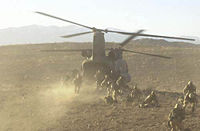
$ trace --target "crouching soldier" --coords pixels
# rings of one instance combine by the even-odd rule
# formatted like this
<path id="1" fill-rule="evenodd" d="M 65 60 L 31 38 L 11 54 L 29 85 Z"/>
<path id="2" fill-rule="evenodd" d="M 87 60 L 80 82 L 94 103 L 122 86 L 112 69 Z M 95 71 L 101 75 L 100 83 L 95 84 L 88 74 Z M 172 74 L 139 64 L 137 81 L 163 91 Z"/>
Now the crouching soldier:
<path id="1" fill-rule="evenodd" d="M 185 118 L 185 108 L 180 104 L 176 104 L 175 106 L 170 113 L 168 119 L 168 126 L 171 130 L 172 131 L 183 131 L 184 129 L 183 123 L 182 122 Z"/>
<path id="2" fill-rule="evenodd" d="M 127 97 L 127 102 L 133 102 L 134 100 L 135 99 L 140 100 L 141 94 L 142 96 L 142 91 L 136 87 L 138 86 L 136 85 L 135 85 L 128 96 Z"/>
<path id="3" fill-rule="evenodd" d="M 79 93 L 82 82 L 82 76 L 78 73 L 74 79 L 73 83 L 74 82 L 75 89 L 75 93 L 79 94 L 77 93 Z"/>
<path id="4" fill-rule="evenodd" d="M 187 105 L 190 104 L 191 104 L 192 110 L 193 113 L 195 110 L 195 108 L 197 104 L 197 98 L 195 93 L 189 93 L 189 92 L 185 95 L 184 100 L 183 104 L 184 103 L 183 107 L 186 108 Z"/>
<path id="5" fill-rule="evenodd" d="M 157 97 L 154 91 L 152 91 L 150 95 L 147 96 L 143 103 L 138 106 L 142 108 L 143 106 L 144 108 L 147 107 L 158 107 L 159 105 L 157 98 Z"/>

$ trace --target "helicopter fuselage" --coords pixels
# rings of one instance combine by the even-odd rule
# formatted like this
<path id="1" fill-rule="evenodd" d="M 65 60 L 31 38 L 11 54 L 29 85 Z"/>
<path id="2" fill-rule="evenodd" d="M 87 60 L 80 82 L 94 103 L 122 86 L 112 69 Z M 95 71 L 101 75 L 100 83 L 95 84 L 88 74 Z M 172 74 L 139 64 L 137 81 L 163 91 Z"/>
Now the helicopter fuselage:
<path id="1" fill-rule="evenodd" d="M 114 53 L 116 57 L 117 55 L 117 59 L 110 58 L 112 57 L 108 55 L 106 55 L 105 48 L 105 44 L 104 33 L 100 32 L 101 31 L 96 31 L 93 38 L 93 43 L 92 56 L 84 61 L 83 60 L 82 67 L 83 75 L 88 78 L 93 79 L 95 74 L 98 71 L 96 70 L 101 70 L 103 74 L 108 74 L 111 70 L 118 73 L 120 75 L 126 77 L 124 76 L 129 76 L 129 78 L 127 80 L 128 83 L 130 80 L 130 76 L 128 73 L 128 67 L 126 61 L 122 59 L 122 52 L 116 49 L 114 51 L 114 48 L 112 53 Z"/>

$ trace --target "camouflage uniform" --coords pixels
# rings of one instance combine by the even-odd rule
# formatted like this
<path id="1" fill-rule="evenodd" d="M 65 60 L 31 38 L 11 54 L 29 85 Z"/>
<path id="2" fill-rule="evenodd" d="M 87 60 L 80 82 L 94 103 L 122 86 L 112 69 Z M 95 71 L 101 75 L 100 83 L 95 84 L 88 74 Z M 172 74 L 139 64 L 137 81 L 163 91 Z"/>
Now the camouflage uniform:
<path id="1" fill-rule="evenodd" d="M 171 129 L 171 131 L 182 131 L 184 130 L 184 126 L 183 126 L 182 122 L 185 118 L 185 110 L 182 106 L 181 104 L 176 104 L 172 111 L 170 113 L 168 119 L 168 125 Z"/>
<path id="2" fill-rule="evenodd" d="M 74 82 L 75 88 L 75 93 L 79 93 L 82 82 L 82 76 L 79 74 L 77 74 L 73 82 Z"/>
<path id="3" fill-rule="evenodd" d="M 153 90 L 150 95 L 147 96 L 143 103 L 138 106 L 141 107 L 148 107 L 155 106 L 159 106 L 158 99 L 157 101 L 157 97 L 154 92 Z"/>
<path id="4" fill-rule="evenodd" d="M 196 88 L 194 84 L 193 85 L 192 81 L 189 81 L 187 85 L 185 87 L 183 91 L 184 95 L 185 96 L 188 92 L 191 93 L 195 93 L 196 95 Z"/>
<path id="5" fill-rule="evenodd" d="M 196 111 L 195 110 L 195 108 L 197 104 L 197 98 L 195 93 L 189 93 L 189 92 L 185 95 L 184 100 L 183 104 L 184 103 L 183 107 L 186 108 L 186 106 L 190 103 L 192 107 L 192 112 Z"/>
<path id="6" fill-rule="evenodd" d="M 110 99 L 108 96 L 111 96 L 113 101 L 113 103 L 114 103 L 118 102 L 118 97 L 120 94 L 120 84 L 114 81 L 115 80 L 110 80 L 107 85 L 107 99 L 108 97 Z"/>
<path id="7" fill-rule="evenodd" d="M 113 101 L 116 102 L 118 101 L 117 98 L 120 94 L 120 88 L 118 84 L 114 82 L 111 84 L 112 95 Z"/>

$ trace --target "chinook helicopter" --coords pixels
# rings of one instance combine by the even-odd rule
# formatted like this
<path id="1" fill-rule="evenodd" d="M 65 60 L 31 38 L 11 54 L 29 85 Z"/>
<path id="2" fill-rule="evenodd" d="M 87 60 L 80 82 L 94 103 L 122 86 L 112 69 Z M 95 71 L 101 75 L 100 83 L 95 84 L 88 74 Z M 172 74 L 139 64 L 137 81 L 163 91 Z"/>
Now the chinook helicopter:
<path id="1" fill-rule="evenodd" d="M 169 59 L 171 58 L 169 57 L 160 55 L 145 53 L 135 51 L 126 49 L 123 47 L 126 45 L 133 39 L 139 36 L 148 37 L 165 38 L 170 39 L 187 40 L 194 41 L 194 39 L 183 38 L 179 37 L 175 37 L 156 35 L 147 34 L 143 34 L 141 33 L 145 31 L 144 30 L 140 30 L 136 32 L 129 32 L 117 31 L 105 29 L 100 29 L 93 27 L 88 26 L 71 21 L 55 16 L 46 13 L 40 12 L 34 12 L 36 13 L 53 18 L 66 22 L 80 26 L 92 30 L 90 31 L 63 36 L 60 37 L 67 38 L 74 37 L 87 34 L 92 33 L 94 34 L 93 38 L 92 49 L 72 49 L 66 50 L 68 49 L 58 50 L 46 50 L 44 51 L 51 52 L 81 52 L 82 56 L 86 58 L 82 63 L 81 71 L 84 78 L 93 79 L 97 71 L 100 70 L 105 74 L 110 74 L 110 72 L 115 72 L 116 77 L 117 76 L 121 76 L 126 82 L 130 82 L 131 78 L 128 72 L 128 66 L 126 62 L 123 58 L 123 52 L 135 53 L 145 55 L 162 58 Z M 120 43 L 118 48 L 105 48 L 105 44 L 104 33 L 116 33 L 130 36 L 126 39 L 121 43 Z M 105 51 L 109 51 L 108 55 Z"/>

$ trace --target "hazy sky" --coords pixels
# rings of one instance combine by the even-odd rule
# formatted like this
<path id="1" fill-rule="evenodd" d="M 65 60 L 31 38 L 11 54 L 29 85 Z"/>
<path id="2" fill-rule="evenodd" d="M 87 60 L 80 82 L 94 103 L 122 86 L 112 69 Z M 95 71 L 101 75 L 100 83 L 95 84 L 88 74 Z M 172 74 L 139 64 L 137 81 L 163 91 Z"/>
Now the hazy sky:
<path id="1" fill-rule="evenodd" d="M 34 24 L 43 25 L 49 25 L 66 26 L 70 24 L 33 13 L 35 11 L 40 11 L 44 12 L 77 22 L 90 26 L 94 26 L 102 28 L 112 27 L 132 32 L 138 29 L 145 29 L 148 31 L 145 33 L 150 33 L 166 35 L 187 36 L 200 36 L 200 0 L 1 0 L 0 9 L 0 29 L 10 27 L 16 27 Z"/>

